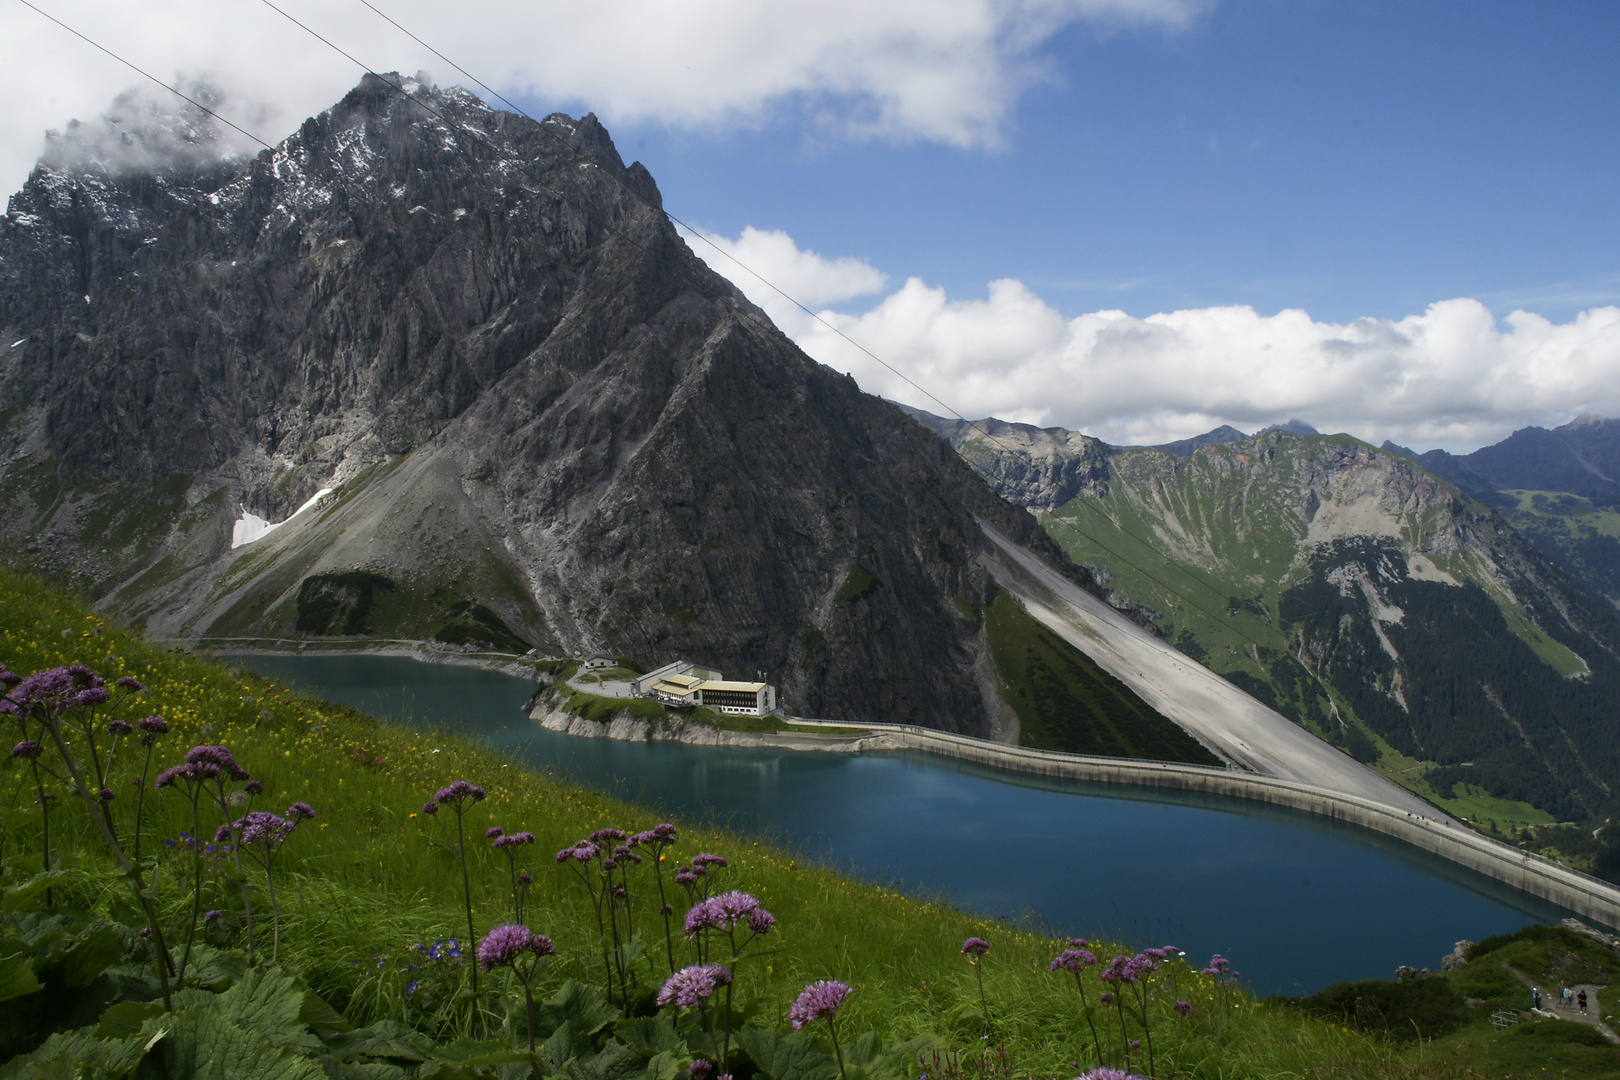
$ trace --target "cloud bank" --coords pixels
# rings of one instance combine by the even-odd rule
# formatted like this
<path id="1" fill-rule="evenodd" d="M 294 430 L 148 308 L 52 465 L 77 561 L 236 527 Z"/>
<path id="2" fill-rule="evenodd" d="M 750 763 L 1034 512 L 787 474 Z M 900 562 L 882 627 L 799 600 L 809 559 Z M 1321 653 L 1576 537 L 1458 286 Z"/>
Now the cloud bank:
<path id="1" fill-rule="evenodd" d="M 1264 315 L 1247 306 L 1184 310 L 1138 318 L 1116 310 L 1065 317 L 1016 279 L 993 281 L 983 299 L 955 299 L 913 277 L 862 314 L 825 307 L 817 321 L 698 243 L 694 249 L 756 302 L 814 358 L 854 376 L 865 390 L 934 412 L 986 416 L 1080 430 L 1117 444 L 1150 444 L 1188 437 L 1227 423 L 1248 431 L 1297 416 L 1328 432 L 1346 431 L 1376 443 L 1387 438 L 1420 449 L 1472 450 L 1528 425 L 1555 426 L 1586 412 L 1620 417 L 1620 306 L 1595 307 L 1562 324 L 1519 309 L 1499 320 L 1480 301 L 1460 297 L 1431 304 L 1424 312 L 1396 320 L 1364 318 L 1345 324 L 1318 322 L 1299 309 Z M 770 281 L 843 280 L 851 298 L 871 267 L 852 259 L 829 260 L 799 249 L 784 234 L 749 231 L 733 245 L 748 251 L 751 268 Z M 811 305 L 837 304 L 836 290 L 825 289 Z M 880 362 L 833 331 L 833 327 L 890 365 Z"/>
<path id="2" fill-rule="evenodd" d="M 1039 51 L 1057 33 L 1079 21 L 1101 27 L 1186 27 L 1208 0 L 862 0 L 686 0 L 622 0 L 609 4 L 551 0 L 493 0 L 469 10 L 420 0 L 373 0 L 379 9 L 508 97 L 530 96 L 598 114 L 610 125 L 649 120 L 681 127 L 766 123 L 786 114 L 837 137 L 925 140 L 966 147 L 995 146 L 1016 100 L 1026 88 L 1050 76 Z M 220 88 L 236 120 L 273 143 L 356 84 L 362 72 L 265 6 L 184 0 L 37 2 L 39 6 L 162 79 L 200 79 Z M 0 59 L 9 76 L 7 109 L 0 113 L 0 183 L 15 191 L 36 159 L 43 131 L 95 115 L 141 77 L 20 4 L 0 4 Z M 286 10 L 376 70 L 429 71 L 444 85 L 462 80 L 448 66 L 361 4 L 278 0 Z"/>

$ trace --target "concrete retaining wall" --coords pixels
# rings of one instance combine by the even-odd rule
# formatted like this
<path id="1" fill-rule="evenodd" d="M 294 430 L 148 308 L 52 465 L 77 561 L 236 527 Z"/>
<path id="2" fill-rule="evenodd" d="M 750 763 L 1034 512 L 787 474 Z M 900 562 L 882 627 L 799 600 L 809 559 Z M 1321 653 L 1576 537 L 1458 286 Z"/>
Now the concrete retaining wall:
<path id="1" fill-rule="evenodd" d="M 1492 840 L 1462 826 L 1416 816 L 1371 801 L 1318 788 L 1237 771 L 1176 764 L 1064 754 L 1014 747 L 911 725 L 862 725 L 883 736 L 882 746 L 892 749 L 915 749 L 961 760 L 1038 775 L 1189 791 L 1250 800 L 1305 811 L 1387 835 L 1612 928 L 1620 928 L 1620 887 Z M 793 724 L 819 725 L 825 722 L 792 718 Z"/>

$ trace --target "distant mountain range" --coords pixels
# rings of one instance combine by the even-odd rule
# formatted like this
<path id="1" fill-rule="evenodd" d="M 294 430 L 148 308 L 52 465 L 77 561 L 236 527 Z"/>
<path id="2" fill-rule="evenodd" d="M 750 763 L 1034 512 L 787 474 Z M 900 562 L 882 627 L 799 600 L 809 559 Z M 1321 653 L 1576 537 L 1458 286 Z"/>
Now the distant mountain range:
<path id="1" fill-rule="evenodd" d="M 1420 454 L 1387 441 L 1383 448 L 1410 457 L 1429 471 L 1494 507 L 1551 559 L 1566 570 L 1589 591 L 1620 607 L 1620 420 L 1583 417 L 1556 429 L 1523 428 L 1503 441 L 1462 456 L 1438 450 Z"/>
<path id="2" fill-rule="evenodd" d="M 1004 496 L 1036 512 L 1051 535 L 1109 589 L 1117 606 L 1139 605 L 1180 649 L 1355 756 L 1382 768 L 1465 816 L 1543 814 L 1567 821 L 1613 808 L 1620 779 L 1620 731 L 1614 726 L 1614 701 L 1620 698 L 1620 618 L 1613 607 L 1595 599 L 1490 508 L 1400 454 L 1294 424 L 1235 440 L 1212 431 L 1200 447 L 1118 448 L 1069 430 L 997 422 L 948 421 L 907 410 L 954 445 Z"/>
<path id="3" fill-rule="evenodd" d="M 1620 498 L 1620 420 L 1586 416 L 1553 430 L 1533 426 L 1520 429 L 1504 440 L 1466 455 L 1456 455 L 1437 449 L 1422 454 L 1386 441 L 1382 448 L 1410 457 L 1429 471 L 1470 493 L 1515 490 L 1562 492 L 1608 503 Z"/>

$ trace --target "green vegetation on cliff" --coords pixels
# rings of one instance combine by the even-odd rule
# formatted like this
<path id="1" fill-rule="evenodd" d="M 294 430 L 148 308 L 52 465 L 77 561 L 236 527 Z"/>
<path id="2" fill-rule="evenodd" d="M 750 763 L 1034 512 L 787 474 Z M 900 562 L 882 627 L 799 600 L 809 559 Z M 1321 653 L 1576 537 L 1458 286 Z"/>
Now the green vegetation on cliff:
<path id="1" fill-rule="evenodd" d="M 985 612 L 985 627 L 1003 695 L 1020 719 L 1020 745 L 1064 752 L 1218 765 L 1221 760 L 1085 655 L 1033 618 L 1010 593 L 999 589 Z"/>
<path id="2" fill-rule="evenodd" d="M 154 766 L 170 766 L 195 742 L 226 746 L 262 785 L 270 806 L 305 800 L 319 815 L 290 837 L 278 865 L 280 967 L 263 963 L 267 897 L 251 872 L 244 877 L 260 928 L 260 958 L 251 968 L 243 953 L 243 906 L 227 862 L 205 855 L 204 905 L 222 913 L 202 928 L 201 977 L 177 993 L 172 1017 L 153 1004 L 148 950 L 129 894 L 76 795 L 53 781 L 52 866 L 43 878 L 37 815 L 21 782 L 25 759 L 6 758 L 0 949 L 3 1077 L 109 1074 L 140 1061 L 136 1075 L 338 1077 L 493 1076 L 521 1061 L 522 996 L 496 971 L 472 997 L 465 964 L 448 958 L 449 938 L 467 951 L 460 865 L 436 817 L 421 814 L 422 800 L 457 778 L 483 784 L 489 796 L 469 810 L 468 866 L 477 934 L 508 917 L 511 881 L 504 857 L 481 838 L 485 825 L 535 834 L 523 865 L 535 876 L 525 921 L 555 940 L 559 954 L 537 981 L 547 1074 L 595 1078 L 616 1054 L 615 1077 L 678 1080 L 692 1056 L 691 1025 L 674 1029 L 640 996 L 628 1011 L 602 1003 L 597 925 L 589 898 L 549 854 L 608 824 L 644 829 L 658 820 L 652 813 L 524 769 L 488 750 L 442 734 L 401 730 L 206 660 L 156 649 L 37 584 L 0 573 L 0 661 L 23 673 L 74 661 L 146 684 L 133 713 L 165 716 L 171 729 L 155 750 Z M 862 883 L 766 843 L 703 823 L 681 823 L 672 864 L 707 849 L 730 859 L 716 887 L 748 889 L 777 916 L 770 949 L 743 964 L 737 987 L 762 1035 L 750 1036 L 760 1080 L 830 1079 L 824 1051 L 810 1035 L 796 1043 L 808 1072 L 767 1051 L 786 1035 L 787 1006 L 807 981 L 838 977 L 855 988 L 838 1019 L 842 1036 L 865 1049 L 865 1077 L 1068 1075 L 1091 1051 L 1069 977 L 1046 970 L 1060 944 L 1040 934 Z M 1174 961 L 1157 976 L 1190 1005 L 1178 1058 L 1169 995 L 1154 1005 L 1161 1077 L 1475 1076 L 1417 1066 L 1416 1055 L 1278 1003 L 1259 1003 Z M 173 790 L 145 797 L 141 862 L 172 941 L 191 917 L 190 809 Z M 141 755 L 119 759 L 110 819 L 127 842 L 139 800 L 129 782 Z M 655 989 L 666 961 L 662 933 L 644 932 L 635 964 L 643 996 Z M 993 1023 L 987 1034 L 976 982 L 959 949 L 970 934 L 992 942 L 983 972 Z M 659 925 L 642 876 L 637 926 Z M 1484 1045 L 1471 1061 L 1488 1070 L 1492 1050 Z"/>

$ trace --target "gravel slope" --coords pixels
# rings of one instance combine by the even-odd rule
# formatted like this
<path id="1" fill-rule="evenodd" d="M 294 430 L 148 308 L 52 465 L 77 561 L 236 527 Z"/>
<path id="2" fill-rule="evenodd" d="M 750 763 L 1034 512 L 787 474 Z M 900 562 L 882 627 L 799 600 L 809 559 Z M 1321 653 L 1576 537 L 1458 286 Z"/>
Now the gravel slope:
<path id="1" fill-rule="evenodd" d="M 1083 652 L 1153 706 L 1222 757 L 1266 776 L 1294 781 L 1372 800 L 1437 821 L 1451 820 L 1443 811 L 1337 750 L 1195 662 L 1088 593 L 1051 571 L 1038 559 L 989 527 L 984 530 L 998 551 L 983 561 L 998 583 L 1019 598 L 1033 616 Z"/>

